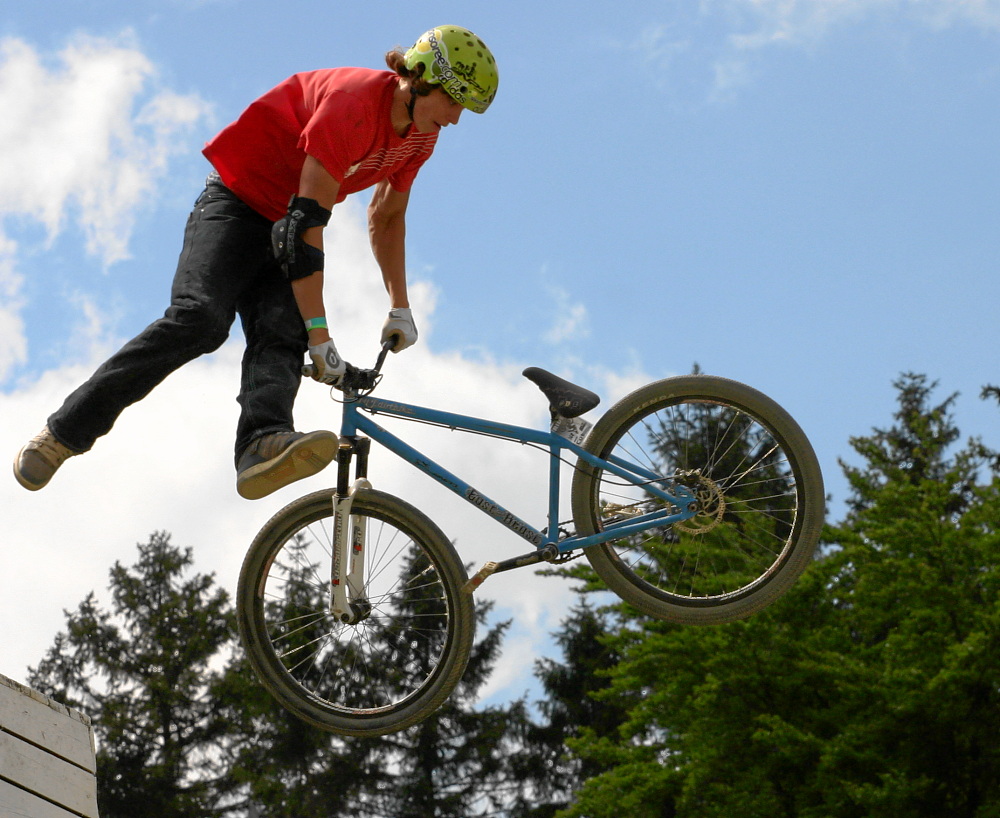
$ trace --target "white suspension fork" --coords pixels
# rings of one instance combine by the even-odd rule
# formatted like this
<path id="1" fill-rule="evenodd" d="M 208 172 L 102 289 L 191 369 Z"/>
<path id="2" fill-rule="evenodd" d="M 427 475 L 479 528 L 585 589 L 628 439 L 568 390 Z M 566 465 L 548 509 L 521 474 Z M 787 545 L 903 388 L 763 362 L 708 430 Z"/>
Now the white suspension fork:
<path id="1" fill-rule="evenodd" d="M 371 484 L 367 479 L 359 478 L 351 486 L 345 497 L 334 497 L 334 537 L 331 567 L 331 614 L 343 623 L 354 623 L 360 618 L 363 608 L 367 608 L 367 601 L 364 597 L 364 567 L 367 526 L 367 518 L 363 516 L 352 516 L 351 511 L 354 494 L 360 489 L 371 489 Z"/>

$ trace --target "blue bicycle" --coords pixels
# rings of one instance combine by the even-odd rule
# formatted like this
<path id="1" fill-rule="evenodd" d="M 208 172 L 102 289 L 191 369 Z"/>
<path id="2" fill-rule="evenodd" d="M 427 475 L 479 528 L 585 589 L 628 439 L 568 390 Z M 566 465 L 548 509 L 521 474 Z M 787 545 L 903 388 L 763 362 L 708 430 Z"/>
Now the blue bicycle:
<path id="1" fill-rule="evenodd" d="M 239 630 L 252 666 L 266 688 L 283 706 L 312 725 L 345 735 L 376 736 L 401 730 L 427 717 L 446 700 L 462 676 L 472 648 L 476 621 L 472 593 L 490 574 L 543 563 L 559 563 L 583 555 L 610 590 L 648 616 L 689 624 L 715 624 L 745 617 L 774 601 L 791 586 L 813 557 L 824 516 L 824 482 L 813 449 L 797 423 L 771 399 L 744 384 L 708 375 L 674 377 L 648 384 L 623 398 L 592 426 L 580 417 L 600 403 L 597 394 L 535 367 L 524 371 L 550 401 L 551 429 L 537 430 L 373 397 L 386 351 L 384 347 L 373 370 L 351 370 L 344 386 L 336 487 L 306 495 L 281 509 L 256 536 L 241 567 L 237 603 Z M 545 527 L 533 526 L 379 425 L 378 416 L 400 418 L 540 447 L 550 453 L 548 517 Z M 372 488 L 367 458 L 373 440 L 467 500 L 530 545 L 528 553 L 482 566 L 471 578 L 451 542 L 423 512 L 401 499 Z M 562 466 L 572 465 L 571 520 L 561 522 L 559 495 Z"/>

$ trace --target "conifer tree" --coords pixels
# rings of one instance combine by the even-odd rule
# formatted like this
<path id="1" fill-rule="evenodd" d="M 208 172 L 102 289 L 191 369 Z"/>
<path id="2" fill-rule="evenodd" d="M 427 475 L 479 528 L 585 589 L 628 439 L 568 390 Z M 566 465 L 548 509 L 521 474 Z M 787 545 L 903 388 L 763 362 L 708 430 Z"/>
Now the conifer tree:
<path id="1" fill-rule="evenodd" d="M 606 766 L 606 771 L 588 781 L 562 816 L 724 818 L 735 815 L 765 818 L 935 818 L 942 815 L 976 818 L 1000 814 L 1000 754 L 994 741 L 1000 726 L 1000 486 L 996 455 L 974 437 L 962 446 L 951 412 L 955 396 L 933 403 L 934 386 L 922 376 L 906 374 L 896 382 L 899 405 L 892 425 L 850 441 L 863 462 L 844 467 L 852 488 L 847 519 L 826 531 L 825 553 L 781 600 L 748 620 L 712 628 L 691 628 L 641 620 L 628 623 L 614 643 L 622 655 L 602 700 L 627 704 L 628 714 L 619 736 L 584 736 L 568 743 L 581 757 Z"/>
<path id="2" fill-rule="evenodd" d="M 318 730 L 290 715 L 260 686 L 237 644 L 230 600 L 209 575 L 188 576 L 192 563 L 191 551 L 174 548 L 167 533 L 157 533 L 138 547 L 139 560 L 128 569 L 117 562 L 111 572 L 111 607 L 105 610 L 92 592 L 80 605 L 28 680 L 35 688 L 93 716 L 98 736 L 98 795 L 101 818 L 206 818 L 219 815 L 240 818 L 300 818 L 450 816 L 496 815 L 516 797 L 522 785 L 512 767 L 526 719 L 522 702 L 484 708 L 477 701 L 498 660 L 507 622 L 484 628 L 489 606 L 479 605 L 478 614 L 484 633 L 475 645 L 468 669 L 451 699 L 431 718 L 401 733 L 376 739 L 353 739 Z"/>
<path id="3" fill-rule="evenodd" d="M 165 815 L 198 818 L 224 811 L 231 794 L 218 750 L 226 741 L 227 728 L 213 690 L 220 677 L 210 664 L 233 646 L 233 621 L 227 595 L 208 575 L 184 576 L 192 564 L 191 551 L 174 548 L 167 533 L 154 533 L 146 544 L 138 544 L 139 560 L 129 569 L 116 562 L 110 573 L 111 610 L 102 609 L 92 592 L 67 619 L 67 627 L 28 679 L 30 684 L 46 694 L 89 713 L 95 720 L 98 742 L 98 795 L 101 818 L 160 818 Z"/>
<path id="4" fill-rule="evenodd" d="M 495 707 L 477 706 L 480 691 L 492 675 L 509 622 L 494 624 L 478 639 L 458 687 L 440 709 L 424 721 L 401 732 L 378 738 L 345 738 L 313 728 L 289 716 L 261 690 L 244 686 L 246 671 L 241 659 L 227 672 L 227 702 L 234 728 L 244 736 L 233 762 L 234 776 L 249 783 L 251 801 L 259 806 L 265 818 L 335 818 L 341 816 L 466 818 L 497 814 L 521 786 L 511 768 L 526 717 L 521 702 Z M 391 656 L 395 668 L 429 667 L 426 642 L 405 638 L 393 627 L 380 628 L 376 620 L 365 634 L 372 656 Z M 430 627 L 434 617 L 449 615 L 433 600 L 407 600 L 394 610 L 394 619 L 413 617 Z M 300 584 L 286 595 L 293 600 L 325 592 L 310 579 L 318 573 L 304 566 Z M 476 606 L 481 631 L 491 605 Z M 304 629 L 300 636 L 306 643 L 321 637 Z M 314 609 L 320 602 L 305 598 L 305 608 Z M 402 570 L 420 572 L 421 566 L 413 562 Z M 382 684 L 392 685 L 392 673 L 383 676 Z"/>
<path id="5" fill-rule="evenodd" d="M 540 717 L 530 725 L 525 734 L 523 750 L 516 760 L 524 786 L 517 804 L 512 807 L 512 818 L 548 818 L 567 806 L 576 790 L 587 780 L 606 770 L 603 764 L 567 752 L 566 741 L 585 734 L 596 737 L 615 735 L 627 712 L 621 701 L 599 701 L 596 695 L 608 687 L 610 670 L 618 663 L 618 654 L 607 638 L 613 628 L 611 615 L 607 611 L 593 607 L 585 596 L 572 610 L 554 637 L 562 652 L 561 660 L 546 658 L 536 662 L 535 675 L 540 681 L 545 696 L 537 702 Z"/>

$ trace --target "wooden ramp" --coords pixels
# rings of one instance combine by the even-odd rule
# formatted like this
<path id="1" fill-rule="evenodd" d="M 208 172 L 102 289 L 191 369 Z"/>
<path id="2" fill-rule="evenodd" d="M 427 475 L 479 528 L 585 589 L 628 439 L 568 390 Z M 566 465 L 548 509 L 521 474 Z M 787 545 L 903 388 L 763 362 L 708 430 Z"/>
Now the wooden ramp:
<path id="1" fill-rule="evenodd" d="M 0 674 L 0 818 L 98 818 L 94 734 L 89 718 L 5 677 Z"/>

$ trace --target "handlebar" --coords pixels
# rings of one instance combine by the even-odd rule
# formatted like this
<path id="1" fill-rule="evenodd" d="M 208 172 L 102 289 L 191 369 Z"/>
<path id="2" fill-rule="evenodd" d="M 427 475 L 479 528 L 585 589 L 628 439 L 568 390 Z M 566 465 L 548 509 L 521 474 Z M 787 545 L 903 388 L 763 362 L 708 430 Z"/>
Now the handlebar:
<path id="1" fill-rule="evenodd" d="M 394 335 L 383 343 L 373 369 L 360 369 L 346 362 L 346 371 L 340 383 L 334 387 L 344 392 L 369 392 L 373 390 L 380 379 L 380 372 L 385 360 L 387 353 L 395 347 L 398 341 L 398 337 Z M 301 369 L 302 376 L 312 378 L 316 368 L 311 364 L 304 364 Z"/>

